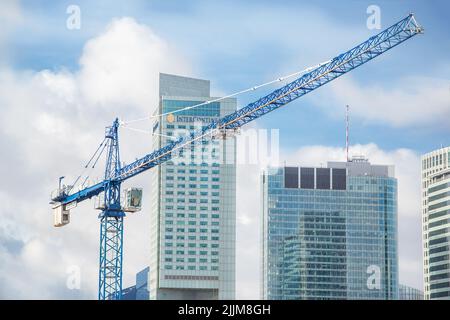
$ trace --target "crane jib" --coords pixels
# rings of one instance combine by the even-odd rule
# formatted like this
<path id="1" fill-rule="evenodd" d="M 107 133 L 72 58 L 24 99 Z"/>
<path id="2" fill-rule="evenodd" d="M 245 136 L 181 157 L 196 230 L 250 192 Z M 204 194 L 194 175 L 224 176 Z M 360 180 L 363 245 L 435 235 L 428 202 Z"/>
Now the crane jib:
<path id="1" fill-rule="evenodd" d="M 201 129 L 184 136 L 120 169 L 118 173 L 112 180 L 123 181 L 164 162 L 171 159 L 173 151 L 183 148 L 196 141 L 208 135 L 221 130 L 238 128 L 302 96 L 335 79 L 378 56 L 415 35 L 423 32 L 422 28 L 418 25 L 412 13 L 402 20 L 357 46 L 339 55 L 286 85 L 234 112 L 218 120 L 213 121 Z M 52 199 L 61 203 L 79 202 L 97 195 L 105 189 L 105 182 L 101 182 L 95 185 L 81 190 L 70 195 L 65 195 Z"/>
<path id="2" fill-rule="evenodd" d="M 415 21 L 414 16 L 411 14 L 402 20 L 357 46 L 344 53 L 339 55 L 328 62 L 307 73 L 301 77 L 250 104 L 243 108 L 217 121 L 213 121 L 199 130 L 180 138 L 164 147 L 149 154 L 122 168 L 116 179 L 125 180 L 170 159 L 173 151 L 180 149 L 201 138 L 210 135 L 213 131 L 238 128 L 304 95 L 358 67 L 417 34 L 422 33 L 423 29 Z"/>

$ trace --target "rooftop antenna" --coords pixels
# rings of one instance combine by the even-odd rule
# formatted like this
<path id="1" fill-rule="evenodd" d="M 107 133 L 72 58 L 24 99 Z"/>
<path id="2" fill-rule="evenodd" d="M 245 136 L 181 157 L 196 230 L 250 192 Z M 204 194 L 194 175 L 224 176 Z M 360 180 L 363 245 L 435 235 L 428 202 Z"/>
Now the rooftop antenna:
<path id="1" fill-rule="evenodd" d="M 346 105 L 346 161 L 349 162 L 349 105 Z"/>

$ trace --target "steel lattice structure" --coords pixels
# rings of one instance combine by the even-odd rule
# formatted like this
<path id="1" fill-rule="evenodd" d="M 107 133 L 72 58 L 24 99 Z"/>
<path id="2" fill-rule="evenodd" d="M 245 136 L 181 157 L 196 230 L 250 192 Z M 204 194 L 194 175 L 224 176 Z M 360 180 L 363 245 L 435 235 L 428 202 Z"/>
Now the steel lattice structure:
<path id="1" fill-rule="evenodd" d="M 412 13 L 400 21 L 355 47 L 339 55 L 293 81 L 235 112 L 175 140 L 163 147 L 121 168 L 120 164 L 118 132 L 119 120 L 115 120 L 112 126 L 107 128 L 105 136 L 108 144 L 107 160 L 104 181 L 73 193 L 61 191 L 52 199 L 53 203 L 66 207 L 104 193 L 104 208 L 99 216 L 100 222 L 100 242 L 99 299 L 120 299 L 122 288 L 122 257 L 123 235 L 123 219 L 125 215 L 120 204 L 120 189 L 121 183 L 130 178 L 169 160 L 176 155 L 176 152 L 208 138 L 226 134 L 268 113 L 281 107 L 362 65 L 414 36 L 423 32 L 423 28 L 415 21 Z"/>
<path id="2" fill-rule="evenodd" d="M 117 118 L 111 127 L 106 128 L 105 138 L 107 139 L 107 161 L 105 171 L 104 181 L 105 185 L 104 190 L 104 209 L 99 216 L 100 222 L 100 247 L 99 270 L 99 291 L 98 296 L 99 300 L 112 299 L 121 299 L 122 291 L 122 275 L 123 219 L 125 215 L 120 202 L 120 196 L 121 182 L 114 179 L 120 172 L 120 162 L 118 132 L 119 124 Z"/>

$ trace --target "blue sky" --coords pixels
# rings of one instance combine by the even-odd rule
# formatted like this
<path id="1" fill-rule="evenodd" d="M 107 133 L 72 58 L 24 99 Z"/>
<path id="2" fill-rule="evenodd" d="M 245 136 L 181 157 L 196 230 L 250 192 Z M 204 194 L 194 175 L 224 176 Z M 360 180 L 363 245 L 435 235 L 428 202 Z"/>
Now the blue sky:
<path id="1" fill-rule="evenodd" d="M 177 72 L 187 76 L 210 79 L 213 94 L 229 94 L 323 62 L 355 46 L 380 31 L 366 28 L 368 6 L 374 4 L 381 9 L 381 29 L 386 28 L 414 11 L 418 22 L 425 28 L 425 34 L 417 36 L 339 79 L 256 121 L 257 128 L 280 129 L 281 155 L 290 161 L 317 165 L 328 160 L 343 160 L 345 104 L 351 105 L 351 126 L 350 141 L 356 151 L 367 152 L 374 163 L 395 164 L 399 181 L 399 234 L 401 282 L 421 288 L 420 154 L 450 144 L 450 55 L 449 1 L 188 1 L 22 1 L 14 8 L 15 0 L 0 1 L 0 19 L 6 17 L 0 36 L 0 147 L 9 152 L 0 169 L 0 173 L 9 183 L 0 187 L 0 261 L 5 261 L 0 266 L 0 296 L 27 298 L 96 297 L 98 223 L 91 204 L 80 204 L 71 224 L 63 231 L 53 228 L 49 219 L 48 192 L 54 188 L 60 175 L 75 175 L 94 150 L 106 126 L 117 116 L 125 119 L 145 117 L 157 99 L 157 72 Z M 237 260 L 238 298 L 258 298 L 258 253 L 259 199 L 254 191 L 259 182 L 259 168 L 244 168 L 238 168 L 237 202 L 238 236 Z M 125 251 L 124 286 L 134 283 L 134 274 L 146 265 L 148 215 L 144 214 L 127 220 Z M 149 139 L 121 130 L 121 152 L 125 162 L 149 152 Z M 76 293 L 65 289 L 66 266 L 79 265 L 84 272 L 82 290 Z M 72 4 L 80 5 L 81 13 L 81 30 L 66 29 L 66 8 Z M 276 88 L 272 87 L 237 98 L 240 107 Z M 148 176 L 142 175 L 132 181 L 148 189 Z M 144 197 L 144 208 L 149 208 L 149 197 Z M 12 166 L 22 168 L 11 173 Z"/>
<path id="2" fill-rule="evenodd" d="M 411 40 L 351 74 L 353 78 L 366 85 L 376 84 L 385 88 L 402 87 L 402 78 L 419 75 L 448 79 L 450 43 L 449 39 L 450 21 L 446 16 L 450 9 L 448 1 L 433 1 L 433 5 L 426 1 L 348 1 L 341 3 L 329 1 L 284 1 L 276 3 L 272 1 L 248 1 L 244 3 L 236 1 L 126 1 L 59 1 L 55 3 L 46 1 L 24 1 L 25 22 L 17 28 L 10 39 L 11 63 L 15 68 L 40 70 L 45 69 L 57 70 L 64 68 L 75 71 L 85 42 L 100 33 L 113 18 L 129 16 L 150 27 L 191 61 L 193 68 L 192 76 L 211 79 L 213 87 L 227 94 L 325 60 L 347 49 L 379 31 L 366 29 L 367 8 L 371 3 L 380 6 L 382 28 L 389 26 L 411 12 L 415 13 L 418 21 L 425 27 L 425 35 Z M 288 149 L 311 144 L 343 145 L 343 105 L 334 105 L 339 115 L 331 115 L 316 107 L 315 99 L 306 97 L 258 121 L 259 126 L 281 129 L 282 148 Z M 393 127 L 379 121 L 364 121 L 352 115 L 351 132 L 351 142 L 356 143 L 376 142 L 381 148 L 391 149 L 401 147 L 410 148 L 422 153 L 437 147 L 450 144 L 449 130 L 447 125 Z M 66 9 L 69 4 L 77 4 L 81 7 L 82 25 L 80 30 L 65 29 Z M 319 99 L 327 88 L 321 88 L 316 94 Z M 241 105 L 253 97 L 243 97 L 240 101 Z M 328 38 L 329 30 L 333 35 L 333 39 Z M 345 30 L 340 38 L 338 30 Z"/>

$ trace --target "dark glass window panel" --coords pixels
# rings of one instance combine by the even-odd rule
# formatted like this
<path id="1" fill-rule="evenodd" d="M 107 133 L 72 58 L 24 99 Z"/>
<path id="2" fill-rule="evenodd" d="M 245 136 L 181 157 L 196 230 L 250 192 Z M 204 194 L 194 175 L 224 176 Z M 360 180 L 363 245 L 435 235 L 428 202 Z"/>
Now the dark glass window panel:
<path id="1" fill-rule="evenodd" d="M 450 187 L 450 183 L 446 183 L 430 188 L 428 192 L 428 193 L 432 193 L 446 188 L 449 187 Z"/>
<path id="2" fill-rule="evenodd" d="M 441 273 L 439 274 L 435 274 L 430 276 L 430 279 L 431 281 L 445 279 L 449 279 L 450 277 L 450 273 Z"/>
<path id="3" fill-rule="evenodd" d="M 450 242 L 450 237 L 444 237 L 442 238 L 436 238 L 438 239 L 429 240 L 429 246 L 435 245 L 436 244 Z"/>
<path id="4" fill-rule="evenodd" d="M 430 297 L 433 299 L 434 298 L 450 297 L 450 291 L 445 291 L 443 292 L 431 293 Z"/>
<path id="5" fill-rule="evenodd" d="M 330 169 L 328 168 L 317 168 L 316 171 L 316 189 L 330 189 Z"/>
<path id="6" fill-rule="evenodd" d="M 429 250 L 429 253 L 430 255 L 438 253 L 448 251 L 446 250 L 450 250 L 450 247 L 448 246 L 444 246 L 435 248 Z"/>
<path id="7" fill-rule="evenodd" d="M 432 220 L 446 215 L 450 214 L 450 210 L 442 210 L 444 211 L 440 211 L 430 214 L 429 216 L 429 220 Z"/>
<path id="8" fill-rule="evenodd" d="M 300 184 L 302 189 L 314 189 L 314 168 L 306 168 L 302 167 L 301 169 L 300 167 Z"/>
<path id="9" fill-rule="evenodd" d="M 442 282 L 444 283 L 431 284 L 430 287 L 431 290 L 445 288 L 450 288 L 450 282 Z"/>
<path id="10" fill-rule="evenodd" d="M 332 173 L 332 189 L 335 190 L 346 190 L 346 169 L 341 169 L 333 168 Z"/>
<path id="11" fill-rule="evenodd" d="M 284 170 L 285 188 L 298 188 L 298 167 L 285 167 Z"/>

